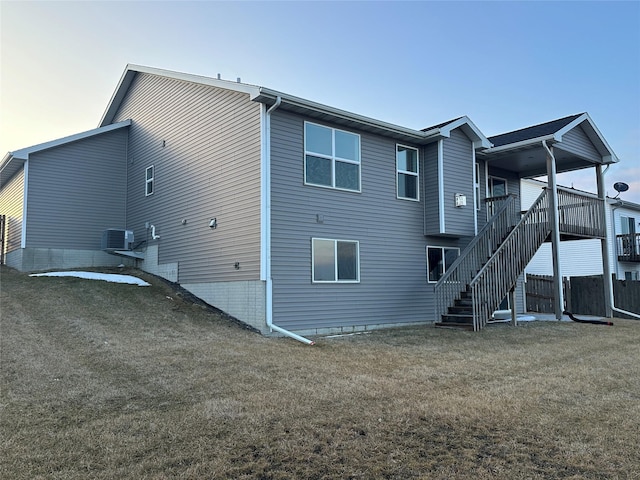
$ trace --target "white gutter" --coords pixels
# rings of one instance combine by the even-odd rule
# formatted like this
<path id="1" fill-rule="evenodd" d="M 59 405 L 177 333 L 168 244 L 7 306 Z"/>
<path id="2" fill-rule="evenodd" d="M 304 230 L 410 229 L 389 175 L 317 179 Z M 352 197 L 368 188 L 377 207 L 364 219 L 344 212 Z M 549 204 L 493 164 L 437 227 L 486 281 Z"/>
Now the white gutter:
<path id="1" fill-rule="evenodd" d="M 309 345 L 314 345 L 314 341 L 301 336 L 276 325 L 273 322 L 273 289 L 271 273 L 271 184 L 270 180 L 271 148 L 270 142 L 271 134 L 271 113 L 279 107 L 282 101 L 281 97 L 277 95 L 276 102 L 266 111 L 265 118 L 265 136 L 263 140 L 264 149 L 263 158 L 263 181 L 262 185 L 263 191 L 263 200 L 264 204 L 263 211 L 264 220 L 262 224 L 263 230 L 263 250 L 262 261 L 264 265 L 264 279 L 266 283 L 266 310 L 265 314 L 267 327 L 272 331 L 278 332 Z"/>
<path id="2" fill-rule="evenodd" d="M 615 307 L 615 301 L 612 276 L 608 275 L 610 301 L 611 309 L 612 311 L 624 314 L 635 318 L 640 320 L 640 315 L 636 313 L 631 312 Z M 611 218 L 613 238 L 616 239 L 615 223 L 615 219 L 614 210 L 620 206 L 613 205 L 611 210 L 612 218 Z M 611 257 L 609 254 L 607 257 L 607 261 L 609 264 L 609 273 L 611 270 Z M 605 169 L 602 173 L 602 178 L 606 174 L 610 166 L 611 165 L 607 165 Z M 616 277 L 617 279 L 618 267 L 618 263 L 616 260 Z M 614 251 L 614 256 L 617 256 L 615 252 Z M 605 206 L 605 212 L 606 210 L 606 204 Z"/>

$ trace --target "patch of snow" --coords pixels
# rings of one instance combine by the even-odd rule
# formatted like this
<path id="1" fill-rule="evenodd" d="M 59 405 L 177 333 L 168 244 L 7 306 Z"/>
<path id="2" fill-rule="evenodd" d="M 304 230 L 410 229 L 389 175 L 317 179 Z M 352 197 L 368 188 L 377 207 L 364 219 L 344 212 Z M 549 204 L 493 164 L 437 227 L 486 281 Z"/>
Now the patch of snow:
<path id="1" fill-rule="evenodd" d="M 150 284 L 136 277 L 130 275 L 114 274 L 108 274 L 95 272 L 77 271 L 63 271 L 59 272 L 51 272 L 29 275 L 32 277 L 48 276 L 57 277 L 73 277 L 94 280 L 100 280 L 115 283 L 131 284 L 141 286 L 150 286 Z"/>

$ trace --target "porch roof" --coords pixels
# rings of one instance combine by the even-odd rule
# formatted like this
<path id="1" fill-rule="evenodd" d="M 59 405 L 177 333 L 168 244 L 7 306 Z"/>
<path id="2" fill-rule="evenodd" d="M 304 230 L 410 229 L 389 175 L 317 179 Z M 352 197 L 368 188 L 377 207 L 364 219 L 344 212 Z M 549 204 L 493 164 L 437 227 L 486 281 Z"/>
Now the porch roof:
<path id="1" fill-rule="evenodd" d="M 534 177 L 546 174 L 546 150 L 543 145 L 544 140 L 549 147 L 554 147 L 554 154 L 556 161 L 556 169 L 557 173 L 592 167 L 598 164 L 611 164 L 619 160 L 587 113 L 581 113 L 498 135 L 488 138 L 494 146 L 477 153 L 492 166 L 509 171 L 517 172 L 520 177 Z"/>

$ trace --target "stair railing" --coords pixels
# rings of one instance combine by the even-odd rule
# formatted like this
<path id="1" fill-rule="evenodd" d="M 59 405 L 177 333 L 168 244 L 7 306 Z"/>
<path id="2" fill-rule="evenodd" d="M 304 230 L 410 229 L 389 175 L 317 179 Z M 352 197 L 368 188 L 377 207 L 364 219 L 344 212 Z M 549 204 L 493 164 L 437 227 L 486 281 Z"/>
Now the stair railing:
<path id="1" fill-rule="evenodd" d="M 474 331 L 478 331 L 485 326 L 488 320 L 504 298 L 515 285 L 519 276 L 551 231 L 549 209 L 549 191 L 546 187 L 537 199 L 491 257 L 489 261 L 482 267 L 469 284 L 473 307 L 473 319 Z"/>
<path id="2" fill-rule="evenodd" d="M 434 287 L 435 309 L 435 318 L 440 319 L 461 295 L 477 273 L 496 250 L 511 229 L 519 221 L 519 203 L 516 196 L 512 194 L 507 196 L 504 202 L 497 210 L 494 216 L 483 227 L 450 267 L 449 266 Z"/>

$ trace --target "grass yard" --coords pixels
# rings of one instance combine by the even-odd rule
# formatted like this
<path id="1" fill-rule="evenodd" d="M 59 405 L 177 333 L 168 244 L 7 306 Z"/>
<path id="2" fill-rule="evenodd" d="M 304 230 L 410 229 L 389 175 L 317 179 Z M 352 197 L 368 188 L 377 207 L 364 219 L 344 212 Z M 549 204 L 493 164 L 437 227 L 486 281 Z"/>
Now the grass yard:
<path id="1" fill-rule="evenodd" d="M 155 277 L 138 275 L 153 284 L 152 288 L 70 278 L 32 278 L 3 267 L 1 272 L 0 479 L 163 479 L 167 478 L 282 479 L 640 479 L 640 321 L 615 320 L 615 327 L 536 321 L 514 328 L 507 325 L 492 326 L 479 333 L 421 328 L 401 329 L 340 338 L 318 338 L 315 347 L 284 338 L 265 338 L 181 297 Z"/>

